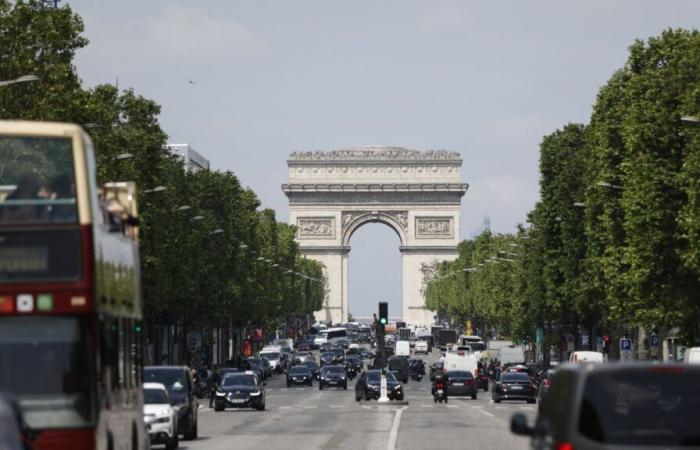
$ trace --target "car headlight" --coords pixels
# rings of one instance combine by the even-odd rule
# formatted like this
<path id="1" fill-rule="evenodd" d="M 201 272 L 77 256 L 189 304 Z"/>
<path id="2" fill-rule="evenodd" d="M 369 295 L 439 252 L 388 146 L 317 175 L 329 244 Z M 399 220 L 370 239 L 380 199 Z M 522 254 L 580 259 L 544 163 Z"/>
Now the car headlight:
<path id="1" fill-rule="evenodd" d="M 400 387 L 402 386 L 398 385 L 394 387 L 394 390 L 399 390 L 402 388 Z"/>
<path id="2" fill-rule="evenodd" d="M 367 385 L 368 388 L 372 390 L 378 390 L 379 388 L 379 387 L 372 385 Z"/>
<path id="3" fill-rule="evenodd" d="M 226 395 L 226 393 L 225 392 L 217 391 L 216 394 L 216 396 L 220 396 L 222 397 Z"/>
<path id="4" fill-rule="evenodd" d="M 347 378 L 344 376 L 339 377 L 342 379 L 340 380 L 344 380 Z"/>
<path id="5" fill-rule="evenodd" d="M 258 392 L 252 392 L 251 391 L 250 396 L 259 396 L 261 393 L 261 391 L 256 391 Z"/>
<path id="6" fill-rule="evenodd" d="M 167 423 L 170 421 L 170 417 L 166 415 L 165 416 L 157 417 L 154 421 L 153 419 L 152 423 Z"/>

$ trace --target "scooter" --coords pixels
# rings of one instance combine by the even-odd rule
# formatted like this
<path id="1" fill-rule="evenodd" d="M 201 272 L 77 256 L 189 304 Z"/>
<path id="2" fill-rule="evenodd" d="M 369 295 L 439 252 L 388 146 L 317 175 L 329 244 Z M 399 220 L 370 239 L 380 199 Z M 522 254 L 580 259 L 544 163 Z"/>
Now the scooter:
<path id="1" fill-rule="evenodd" d="M 347 370 L 347 376 L 349 380 L 353 380 L 357 374 L 357 372 L 355 368 L 352 368 Z"/>
<path id="2" fill-rule="evenodd" d="M 448 402 L 448 398 L 445 381 L 441 379 L 435 381 L 432 391 L 434 399 L 434 403 L 442 403 L 443 401 L 446 403 Z"/>

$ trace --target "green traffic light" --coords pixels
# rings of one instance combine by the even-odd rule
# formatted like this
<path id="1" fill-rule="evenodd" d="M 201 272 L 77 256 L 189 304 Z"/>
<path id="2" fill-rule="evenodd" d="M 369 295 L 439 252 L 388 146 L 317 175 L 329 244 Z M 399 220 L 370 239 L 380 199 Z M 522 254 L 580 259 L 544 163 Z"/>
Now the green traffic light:
<path id="1" fill-rule="evenodd" d="M 380 321 L 381 324 L 384 325 L 385 325 L 387 321 L 386 320 L 385 318 L 381 318 Z"/>

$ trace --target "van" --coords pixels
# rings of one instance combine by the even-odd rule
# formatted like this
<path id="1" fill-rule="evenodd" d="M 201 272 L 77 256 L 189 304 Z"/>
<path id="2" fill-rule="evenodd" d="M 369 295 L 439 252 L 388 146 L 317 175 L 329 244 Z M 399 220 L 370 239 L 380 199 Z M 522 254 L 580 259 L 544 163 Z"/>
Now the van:
<path id="1" fill-rule="evenodd" d="M 501 366 L 505 366 L 511 364 L 525 364 L 525 357 L 523 348 L 520 346 L 511 345 L 507 345 L 499 348 L 498 353 L 498 359 Z"/>
<path id="2" fill-rule="evenodd" d="M 600 363 L 604 362 L 604 356 L 601 352 L 587 351 L 575 351 L 571 353 L 569 358 L 569 362 L 574 363 L 579 363 L 583 362 L 592 363 Z"/>
<path id="3" fill-rule="evenodd" d="M 391 356 L 388 360 L 388 370 L 393 373 L 396 379 L 404 383 L 408 383 L 409 377 L 409 366 L 408 359 L 402 356 Z"/>
<path id="4" fill-rule="evenodd" d="M 444 371 L 468 371 L 474 376 L 476 376 L 478 368 L 478 359 L 472 354 L 461 352 L 449 352 L 445 355 L 444 366 Z"/>
<path id="5" fill-rule="evenodd" d="M 694 364 L 700 364 L 700 347 L 694 347 L 686 349 L 683 362 L 687 363 Z"/>
<path id="6" fill-rule="evenodd" d="M 396 342 L 395 347 L 395 354 L 398 356 L 410 356 L 410 342 L 405 340 L 401 340 Z"/>

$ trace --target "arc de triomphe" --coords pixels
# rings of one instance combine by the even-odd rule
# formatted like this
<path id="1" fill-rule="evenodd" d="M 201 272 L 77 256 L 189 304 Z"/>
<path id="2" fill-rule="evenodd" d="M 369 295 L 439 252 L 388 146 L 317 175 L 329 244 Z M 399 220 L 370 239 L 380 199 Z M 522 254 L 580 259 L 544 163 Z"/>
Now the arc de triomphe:
<path id="1" fill-rule="evenodd" d="M 317 319 L 345 322 L 348 316 L 348 263 L 351 237 L 358 228 L 369 222 L 381 222 L 392 228 L 399 235 L 402 260 L 402 318 L 410 324 L 427 325 L 433 323 L 433 313 L 425 307 L 422 288 L 423 280 L 422 265 L 457 258 L 457 246 L 460 241 L 460 203 L 469 186 L 460 180 L 461 159 L 459 153 L 444 151 L 418 151 L 392 147 L 372 147 L 324 152 L 293 152 L 288 160 L 290 182 L 281 186 L 289 201 L 291 222 L 297 226 L 297 238 L 303 254 L 324 264 L 329 283 L 326 310 L 317 314 Z"/>

